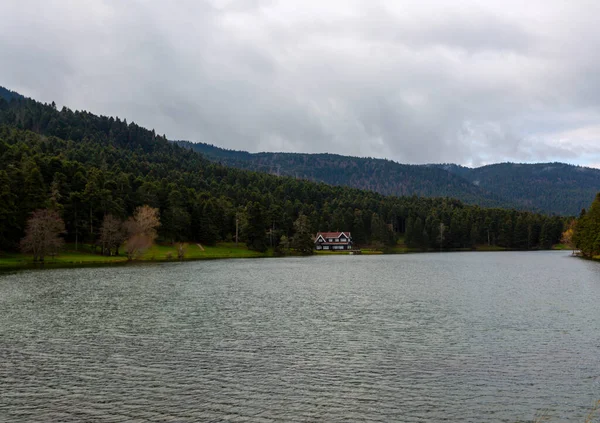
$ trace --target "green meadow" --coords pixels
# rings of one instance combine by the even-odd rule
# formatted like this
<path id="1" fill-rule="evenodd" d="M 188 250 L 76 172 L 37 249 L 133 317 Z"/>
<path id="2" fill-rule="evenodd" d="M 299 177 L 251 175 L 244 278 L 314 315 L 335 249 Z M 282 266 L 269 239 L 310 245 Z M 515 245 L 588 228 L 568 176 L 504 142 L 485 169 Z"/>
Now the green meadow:
<path id="1" fill-rule="evenodd" d="M 95 253 L 90 245 L 80 244 L 76 250 L 75 244 L 67 244 L 61 253 L 55 257 L 47 256 L 43 264 L 44 267 L 55 267 L 97 265 L 127 263 L 128 259 L 123 252 L 118 256 L 106 256 Z M 214 246 L 200 246 L 196 244 L 189 244 L 186 250 L 184 260 L 218 259 L 223 258 L 244 258 L 267 257 L 273 255 L 271 251 L 264 253 L 248 250 L 244 244 L 235 245 L 235 243 L 221 243 Z M 177 261 L 177 248 L 173 245 L 155 245 L 133 261 L 138 262 L 161 261 Z M 33 268 L 42 266 L 42 264 L 34 263 L 31 255 L 16 253 L 0 253 L 0 269 L 25 268 Z"/>

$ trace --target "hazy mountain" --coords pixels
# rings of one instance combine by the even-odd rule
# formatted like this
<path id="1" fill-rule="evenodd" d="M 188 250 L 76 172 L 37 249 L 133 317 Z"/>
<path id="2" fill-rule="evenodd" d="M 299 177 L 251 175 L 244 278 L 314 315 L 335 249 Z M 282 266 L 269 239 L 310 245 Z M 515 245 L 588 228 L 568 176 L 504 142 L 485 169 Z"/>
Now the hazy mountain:
<path id="1" fill-rule="evenodd" d="M 413 195 L 429 197 L 446 197 L 457 198 L 469 203 L 485 206 L 518 206 L 498 197 L 493 192 L 477 186 L 464 178 L 437 166 L 425 166 L 401 164 L 389 160 L 343 156 L 334 154 L 268 153 L 259 153 L 253 154 L 242 151 L 226 150 L 208 144 L 177 141 L 179 145 L 192 149 L 202 154 L 208 159 L 228 166 L 328 183 L 332 185 L 347 186 L 374 191 L 387 195 L 408 196 Z"/>
<path id="2" fill-rule="evenodd" d="M 23 96 L 13 91 L 11 91 L 1 86 L 0 87 L 0 98 L 2 98 L 9 102 L 14 98 L 23 98 Z"/>
<path id="3" fill-rule="evenodd" d="M 470 168 L 454 164 L 408 165 L 382 159 L 352 157 L 331 154 L 269 153 L 252 153 L 223 149 L 209 144 L 177 141 L 179 145 L 195 150 L 210 160 L 239 168 L 324 182 L 333 185 L 341 185 L 370 190 L 389 195 L 412 195 L 432 197 L 453 197 L 468 203 L 489 206 L 511 207 L 568 215 L 578 214 L 582 207 L 589 205 L 600 188 L 600 170 L 559 163 L 527 164 L 502 163 L 475 168 Z"/>
<path id="4" fill-rule="evenodd" d="M 548 212 L 563 214 L 578 214 L 582 208 L 589 206 L 595 195 L 600 189 L 600 170 L 586 167 L 577 166 L 561 163 L 539 163 L 533 164 L 499 163 L 472 169 L 456 166 L 445 167 L 448 171 L 457 174 L 483 189 L 491 191 L 503 198 L 513 201 L 527 208 L 535 208 Z"/>

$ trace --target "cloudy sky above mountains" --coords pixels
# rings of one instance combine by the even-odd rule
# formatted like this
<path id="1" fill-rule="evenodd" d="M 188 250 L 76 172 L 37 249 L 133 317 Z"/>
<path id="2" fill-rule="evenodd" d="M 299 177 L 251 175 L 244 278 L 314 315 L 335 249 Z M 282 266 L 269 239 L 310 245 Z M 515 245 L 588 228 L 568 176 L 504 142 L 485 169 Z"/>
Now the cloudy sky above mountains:
<path id="1" fill-rule="evenodd" d="M 328 152 L 361 156 L 383 157 L 406 163 L 450 162 L 473 165 L 504 161 L 555 161 L 600 166 L 600 52 L 600 2 L 583 0 L 476 1 L 326 0 L 227 0 L 195 1 L 5 0 L 0 3 L 0 56 L 0 85 L 36 99 L 123 118 L 166 134 L 168 138 L 208 142 L 222 147 L 252 151 Z"/>

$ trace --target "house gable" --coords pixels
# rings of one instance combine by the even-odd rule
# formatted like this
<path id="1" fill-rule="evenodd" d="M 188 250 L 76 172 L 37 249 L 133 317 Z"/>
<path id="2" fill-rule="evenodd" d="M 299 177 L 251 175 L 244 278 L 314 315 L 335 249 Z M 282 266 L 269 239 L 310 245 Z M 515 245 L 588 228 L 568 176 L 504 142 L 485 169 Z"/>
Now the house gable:
<path id="1" fill-rule="evenodd" d="M 315 238 L 314 243 L 318 246 L 323 246 L 323 249 L 329 249 L 329 246 L 332 246 L 332 249 L 336 249 L 340 246 L 344 246 L 351 247 L 352 243 L 350 232 L 318 232 Z"/>
<path id="2" fill-rule="evenodd" d="M 340 242 L 344 237 L 345 241 L 349 241 L 351 240 L 350 236 L 345 234 L 344 232 L 340 232 L 339 236 Z"/>

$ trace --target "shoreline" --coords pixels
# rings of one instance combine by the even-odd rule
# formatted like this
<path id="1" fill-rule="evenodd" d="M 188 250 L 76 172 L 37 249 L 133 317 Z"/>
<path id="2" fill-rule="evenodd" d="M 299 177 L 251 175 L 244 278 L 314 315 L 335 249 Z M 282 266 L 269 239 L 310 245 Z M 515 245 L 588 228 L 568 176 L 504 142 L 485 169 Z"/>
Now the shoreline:
<path id="1" fill-rule="evenodd" d="M 244 244 L 237 246 L 233 243 L 222 243 L 215 246 L 208 246 L 202 247 L 197 244 L 190 244 L 187 248 L 186 256 L 181 260 L 177 258 L 177 252 L 174 246 L 166 245 L 155 245 L 137 259 L 130 260 L 123 254 L 116 256 L 104 256 L 97 253 L 88 245 L 80 245 L 79 249 L 75 249 L 72 244 L 68 244 L 63 252 L 54 258 L 48 256 L 43 263 L 33 263 L 32 256 L 16 252 L 0 254 L 0 272 L 6 270 L 17 270 L 63 268 L 94 267 L 134 265 L 149 263 L 154 263 L 188 261 L 235 258 L 248 258 L 269 257 L 273 255 L 272 251 L 261 253 L 246 249 Z"/>
<path id="2" fill-rule="evenodd" d="M 182 259 L 177 259 L 174 247 L 162 245 L 155 245 L 140 258 L 129 261 L 125 255 L 113 256 L 103 256 L 93 252 L 88 246 L 82 246 L 81 250 L 66 249 L 64 253 L 53 258 L 48 258 L 42 263 L 34 263 L 31 256 L 20 253 L 0 253 L 0 272 L 23 270 L 43 270 L 63 268 L 75 268 L 138 265 L 162 263 L 188 262 L 206 260 L 256 258 L 303 257 L 298 254 L 288 254 L 278 255 L 271 249 L 263 253 L 250 250 L 232 243 L 222 243 L 215 246 L 198 247 L 194 244 L 189 246 L 186 256 Z M 366 248 L 361 251 L 360 255 L 386 255 L 432 253 L 439 253 L 439 250 L 425 251 L 399 247 L 386 250 L 379 250 Z M 444 250 L 443 253 L 460 252 L 487 252 L 530 251 L 534 250 L 513 250 L 495 247 L 495 248 L 480 247 L 473 249 Z M 338 251 L 315 252 L 314 256 L 349 255 L 348 252 Z M 548 250 L 535 250 L 535 251 L 559 251 L 568 250 L 560 246 L 555 246 Z"/>

